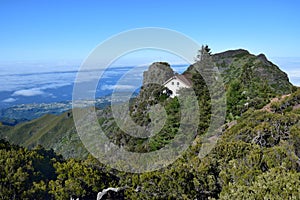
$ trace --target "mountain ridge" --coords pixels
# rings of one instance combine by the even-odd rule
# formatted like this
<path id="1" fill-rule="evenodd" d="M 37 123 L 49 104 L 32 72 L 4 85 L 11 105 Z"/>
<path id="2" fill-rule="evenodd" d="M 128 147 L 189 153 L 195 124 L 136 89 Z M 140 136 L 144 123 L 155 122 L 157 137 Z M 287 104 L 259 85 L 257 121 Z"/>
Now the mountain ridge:
<path id="1" fill-rule="evenodd" d="M 270 99 L 278 95 L 291 93 L 293 89 L 292 83 L 289 83 L 287 75 L 283 72 L 275 65 L 268 61 L 265 56 L 261 54 L 257 56 L 250 54 L 247 50 L 240 49 L 236 50 L 232 50 L 211 55 L 212 59 L 221 72 L 227 92 L 227 98 L 229 102 L 229 106 L 227 110 L 227 118 L 228 122 L 238 118 L 242 113 L 251 108 L 259 109 L 269 103 Z M 0 129 L 0 136 L 4 137 L 13 142 L 28 147 L 33 147 L 40 144 L 48 148 L 52 148 L 65 157 L 85 157 L 87 154 L 79 138 L 76 133 L 76 129 L 73 122 L 72 114 L 68 111 L 58 116 L 47 115 L 32 121 L 13 127 L 8 128 L 4 126 Z M 151 64 L 148 71 L 144 72 L 144 83 L 135 103 L 136 107 L 131 111 L 136 110 L 132 116 L 139 125 L 147 125 L 149 120 L 147 112 L 149 106 L 166 100 L 170 102 L 166 97 L 161 96 L 162 87 L 158 86 L 149 86 L 145 87 L 146 83 L 154 79 L 157 72 L 162 77 L 157 81 L 163 83 L 167 79 L 174 74 L 169 64 L 164 62 L 159 62 Z M 205 87 L 205 81 L 193 71 L 193 64 L 183 73 L 193 81 L 197 95 L 208 94 L 209 91 Z M 267 77 L 273 84 L 268 83 L 261 89 L 270 93 L 265 96 L 260 96 L 256 85 L 264 84 L 266 79 L 260 78 L 258 82 L 256 78 L 264 73 L 256 73 L 257 71 L 264 72 L 264 67 L 268 67 L 274 75 Z M 255 66 L 253 74 L 248 76 L 249 80 L 243 77 L 244 73 L 252 70 L 251 66 Z M 283 83 L 283 86 L 278 87 L 273 85 L 274 80 L 279 84 Z M 202 104 L 208 110 L 204 111 L 208 113 L 210 109 L 209 105 Z M 198 128 L 205 130 L 206 125 Z M 81 152 L 76 152 L 79 147 Z M 107 122 L 106 124 L 111 124 L 114 122 Z M 207 118 L 205 124 L 210 120 Z M 204 96 L 198 98 L 208 98 Z M 279 91 L 274 93 L 275 89 Z M 104 118 L 100 115 L 99 118 Z"/>

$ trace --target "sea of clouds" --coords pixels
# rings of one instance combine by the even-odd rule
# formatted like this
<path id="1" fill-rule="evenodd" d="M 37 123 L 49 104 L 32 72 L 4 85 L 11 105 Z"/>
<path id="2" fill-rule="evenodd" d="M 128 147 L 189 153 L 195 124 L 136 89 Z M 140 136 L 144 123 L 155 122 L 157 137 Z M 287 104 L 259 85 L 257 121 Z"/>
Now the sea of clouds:
<path id="1" fill-rule="evenodd" d="M 81 66 L 77 63 L 53 63 L 41 64 L 38 62 L 34 63 L 22 62 L 18 63 L 0 63 L 0 78 L 1 82 L 0 87 L 0 108 L 7 107 L 17 104 L 34 103 L 41 103 L 58 102 L 72 99 L 73 86 Z M 87 80 L 99 80 L 95 97 L 111 94 L 115 89 L 127 91 L 137 89 L 141 86 L 143 73 L 149 66 L 153 62 L 149 62 L 142 64 L 136 64 L 133 66 L 121 64 L 121 63 L 117 61 L 109 67 L 105 69 L 103 68 L 95 69 L 101 71 L 102 76 L 98 77 L 99 74 L 92 70 L 81 70 Z M 280 58 L 271 58 L 272 61 L 288 74 L 290 80 L 295 86 L 300 86 L 300 58 Z M 170 62 L 174 70 L 180 73 L 187 69 L 189 64 L 183 60 L 177 59 L 174 63 Z M 156 60 L 162 60 L 162 58 L 156 58 Z M 117 82 L 121 79 L 123 79 L 121 82 Z"/>
<path id="2" fill-rule="evenodd" d="M 3 65 L 0 67 L 5 69 L 0 71 L 0 79 L 2 83 L 0 86 L 0 108 L 7 107 L 15 104 L 38 103 L 58 102 L 72 99 L 73 86 L 80 69 L 80 66 L 39 66 L 35 65 L 25 66 L 26 65 L 18 66 L 9 66 L 3 67 Z M 99 80 L 95 96 L 102 96 L 110 94 L 115 89 L 127 91 L 128 90 L 138 89 L 141 86 L 142 82 L 143 71 L 145 71 L 151 63 L 138 66 L 114 66 L 104 69 L 99 68 L 98 71 L 86 71 L 82 70 L 80 71 L 86 78 L 87 81 L 92 80 Z M 188 66 L 184 63 L 183 65 L 174 65 L 176 71 L 181 72 Z M 99 71 L 103 76 L 98 77 Z M 123 79 L 121 83 L 117 84 L 120 79 Z"/>

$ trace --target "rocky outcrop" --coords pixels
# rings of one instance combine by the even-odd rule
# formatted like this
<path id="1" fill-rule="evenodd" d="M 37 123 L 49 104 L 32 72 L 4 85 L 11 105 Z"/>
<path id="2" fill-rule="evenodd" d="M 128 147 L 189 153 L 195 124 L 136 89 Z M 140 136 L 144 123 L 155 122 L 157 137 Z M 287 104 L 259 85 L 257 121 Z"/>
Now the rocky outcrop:
<path id="1" fill-rule="evenodd" d="M 268 60 L 264 54 L 259 54 L 257 57 L 257 59 L 261 61 L 264 65 L 268 66 L 272 66 L 272 63 L 269 61 Z"/>
<path id="2" fill-rule="evenodd" d="M 247 50 L 240 49 L 236 50 L 231 50 L 216 54 L 212 55 L 213 62 L 215 62 L 225 81 L 225 84 L 227 84 L 233 80 L 237 79 L 247 70 L 252 70 L 253 76 L 261 80 L 263 80 L 271 86 L 276 93 L 281 94 L 287 94 L 291 92 L 293 87 L 288 78 L 287 74 L 279 69 L 280 68 L 267 59 L 267 57 L 263 54 L 256 55 L 250 54 Z"/>
<path id="3" fill-rule="evenodd" d="M 164 62 L 156 62 L 152 64 L 151 64 L 147 71 L 146 70 L 143 74 L 143 86 L 147 85 L 147 84 L 155 82 L 159 84 L 163 84 L 163 83 L 174 75 L 174 72 L 168 63 Z"/>

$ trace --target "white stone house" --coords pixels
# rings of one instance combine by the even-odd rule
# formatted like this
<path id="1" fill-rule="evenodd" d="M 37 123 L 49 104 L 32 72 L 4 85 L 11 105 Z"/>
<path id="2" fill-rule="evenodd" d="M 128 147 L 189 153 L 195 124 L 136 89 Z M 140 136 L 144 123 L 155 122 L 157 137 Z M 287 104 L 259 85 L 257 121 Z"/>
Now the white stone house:
<path id="1" fill-rule="evenodd" d="M 184 88 L 191 88 L 192 86 L 192 82 L 183 75 L 176 74 L 178 75 L 175 75 L 169 79 L 164 83 L 164 86 L 169 89 L 173 93 L 169 96 L 172 98 L 179 95 L 178 90 Z"/>

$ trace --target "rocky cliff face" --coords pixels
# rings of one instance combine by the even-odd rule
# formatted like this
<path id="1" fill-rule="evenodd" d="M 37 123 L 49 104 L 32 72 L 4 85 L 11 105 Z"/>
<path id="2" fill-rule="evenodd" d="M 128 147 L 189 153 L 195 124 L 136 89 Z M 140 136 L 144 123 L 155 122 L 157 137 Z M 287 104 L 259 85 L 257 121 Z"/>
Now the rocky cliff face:
<path id="1" fill-rule="evenodd" d="M 174 75 L 174 72 L 168 63 L 162 62 L 156 62 L 149 66 L 148 70 L 143 73 L 143 86 L 147 85 L 147 84 L 155 82 L 159 84 L 163 84 L 163 83 Z"/>

